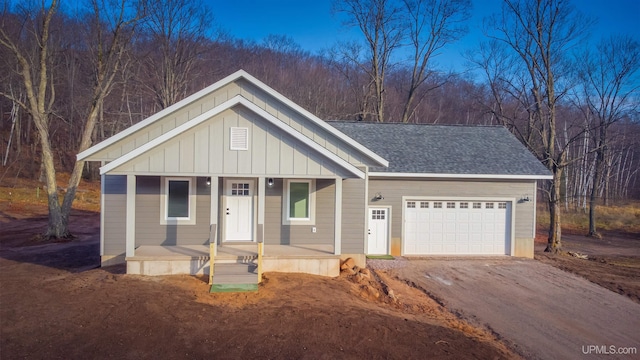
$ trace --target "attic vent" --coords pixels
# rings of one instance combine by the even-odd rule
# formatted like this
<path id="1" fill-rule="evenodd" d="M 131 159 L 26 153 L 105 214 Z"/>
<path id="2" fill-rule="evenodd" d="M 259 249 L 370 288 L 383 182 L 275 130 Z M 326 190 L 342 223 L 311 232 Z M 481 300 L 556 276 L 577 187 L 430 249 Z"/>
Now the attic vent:
<path id="1" fill-rule="evenodd" d="M 230 134 L 230 150 L 248 150 L 248 128 L 235 127 L 231 127 Z"/>

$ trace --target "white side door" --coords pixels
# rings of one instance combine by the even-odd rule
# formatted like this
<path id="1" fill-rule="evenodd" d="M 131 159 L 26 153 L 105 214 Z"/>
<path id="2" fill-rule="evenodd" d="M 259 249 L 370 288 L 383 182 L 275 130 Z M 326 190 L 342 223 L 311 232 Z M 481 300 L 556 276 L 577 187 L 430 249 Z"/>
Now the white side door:
<path id="1" fill-rule="evenodd" d="M 226 180 L 225 185 L 225 241 L 253 241 L 253 194 L 254 182 L 251 180 Z"/>
<path id="2" fill-rule="evenodd" d="M 368 229 L 368 241 L 367 254 L 386 255 L 388 254 L 388 208 L 369 208 Z"/>

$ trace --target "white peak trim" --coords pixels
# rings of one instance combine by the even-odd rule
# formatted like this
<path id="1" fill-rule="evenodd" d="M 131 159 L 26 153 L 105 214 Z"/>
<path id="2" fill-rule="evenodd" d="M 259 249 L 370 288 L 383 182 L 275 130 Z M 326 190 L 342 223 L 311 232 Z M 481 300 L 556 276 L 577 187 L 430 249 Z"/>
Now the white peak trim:
<path id="1" fill-rule="evenodd" d="M 281 94 L 243 70 L 240 70 L 232 74 L 172 105 L 136 124 L 78 154 L 76 160 L 83 160 L 132 134 L 133 134 L 169 114 L 213 92 L 224 86 L 241 78 L 246 80 L 310 120 L 319 126 L 356 149 L 374 161 L 381 166 L 388 167 L 388 161 L 378 155 L 366 147 L 346 135 L 316 116 L 301 107 Z"/>
<path id="2" fill-rule="evenodd" d="M 210 110 L 183 124 L 139 147 L 100 168 L 100 174 L 106 174 L 129 161 L 198 125 L 228 109 L 240 104 L 257 114 L 288 134 L 342 167 L 346 170 L 362 179 L 366 178 L 364 172 L 332 152 L 310 139 L 272 115 L 240 95 L 237 95 L 230 99 Z"/>
<path id="3" fill-rule="evenodd" d="M 174 104 L 156 113 L 141 121 L 110 137 L 82 152 L 77 155 L 77 160 L 83 160 L 130 135 L 131 135 L 164 117 L 169 114 L 207 95 L 232 82 L 242 77 L 249 76 L 244 70 L 240 70 L 232 74 L 197 92 Z"/>
<path id="4" fill-rule="evenodd" d="M 498 174 L 445 174 L 423 173 L 404 173 L 382 172 L 370 172 L 368 177 L 376 177 L 391 178 L 395 177 L 400 178 L 440 178 L 438 179 L 447 178 L 474 179 L 498 179 L 521 180 L 542 180 L 553 179 L 553 175 L 520 175 Z"/>

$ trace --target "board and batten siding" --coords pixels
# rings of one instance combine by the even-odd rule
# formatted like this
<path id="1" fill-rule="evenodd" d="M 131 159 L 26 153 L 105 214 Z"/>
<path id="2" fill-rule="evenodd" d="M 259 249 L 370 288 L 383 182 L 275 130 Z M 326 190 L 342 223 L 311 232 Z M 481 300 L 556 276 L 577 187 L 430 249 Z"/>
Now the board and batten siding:
<path id="1" fill-rule="evenodd" d="M 120 175 L 106 175 L 104 178 L 104 207 L 103 211 L 104 223 L 102 224 L 104 237 L 102 247 L 103 251 L 101 255 L 108 258 L 113 257 L 120 256 L 124 257 L 126 250 L 125 246 L 126 238 L 126 220 L 127 216 L 126 207 L 127 177 Z"/>
<path id="2" fill-rule="evenodd" d="M 283 103 L 246 80 L 241 79 L 236 82 L 241 88 L 240 94 L 247 99 L 310 139 L 314 141 L 345 160 L 355 165 L 361 165 L 365 163 L 363 155 L 338 138 L 334 135 L 292 109 L 287 105 Z"/>
<path id="3" fill-rule="evenodd" d="M 334 222 L 335 210 L 335 180 L 331 179 L 319 179 L 315 180 L 316 185 L 315 208 L 315 225 L 284 225 L 282 220 L 283 208 L 283 203 L 284 179 L 274 179 L 274 185 L 270 188 L 266 187 L 265 200 L 265 245 L 333 245 L 335 226 Z M 311 231 L 314 226 L 316 228 L 316 232 Z"/>
<path id="4" fill-rule="evenodd" d="M 401 248 L 402 224 L 402 197 L 437 197 L 445 200 L 453 198 L 462 200 L 466 197 L 471 198 L 485 198 L 489 200 L 497 198 L 514 198 L 515 218 L 511 220 L 515 230 L 514 256 L 533 256 L 534 218 L 535 206 L 534 201 L 524 202 L 519 201 L 523 196 L 533 200 L 535 192 L 535 181 L 531 180 L 513 181 L 499 181 L 427 180 L 391 179 L 369 179 L 369 200 L 377 193 L 381 193 L 384 199 L 373 202 L 369 201 L 370 206 L 392 206 L 391 231 L 391 248 L 396 250 L 393 255 L 401 255 L 397 251 Z"/>
<path id="5" fill-rule="evenodd" d="M 342 247 L 341 254 L 364 254 L 365 236 L 365 230 L 367 216 L 366 197 L 366 179 L 343 179 L 342 200 L 342 232 L 341 241 Z"/>
<path id="6" fill-rule="evenodd" d="M 258 175 L 279 176 L 308 176 L 312 177 L 331 176 L 349 176 L 345 170 L 260 117 L 239 105 L 222 113 L 178 136 L 114 169 L 111 173 L 126 174 L 146 174 L 199 175 L 216 174 L 220 176 L 254 176 Z M 249 150 L 230 150 L 230 132 L 232 127 L 244 127 L 249 129 Z"/>
<path id="7" fill-rule="evenodd" d="M 240 93 L 240 89 L 236 83 L 231 83 L 161 118 L 144 128 L 134 133 L 112 145 L 96 153 L 92 158 L 109 161 L 114 160 L 123 155 L 133 150 L 166 133 L 222 103 L 232 98 Z"/>
<path id="8" fill-rule="evenodd" d="M 197 178 L 196 185 L 196 223 L 192 225 L 161 225 L 161 177 L 155 176 L 138 176 L 136 180 L 136 213 L 135 246 L 148 245 L 161 245 L 165 246 L 186 245 L 206 245 L 209 241 L 210 206 L 210 188 L 206 184 L 206 178 Z"/>

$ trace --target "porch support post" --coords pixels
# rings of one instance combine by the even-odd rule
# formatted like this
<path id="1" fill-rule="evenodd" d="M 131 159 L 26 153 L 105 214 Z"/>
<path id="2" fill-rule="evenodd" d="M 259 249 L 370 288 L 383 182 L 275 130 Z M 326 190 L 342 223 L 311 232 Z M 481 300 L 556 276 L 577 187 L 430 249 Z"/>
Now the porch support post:
<path id="1" fill-rule="evenodd" d="M 219 199 L 219 180 L 217 176 L 211 176 L 210 193 L 210 235 L 209 239 L 211 244 L 212 243 L 217 247 L 217 236 L 218 232 L 217 229 L 218 227 L 219 207 L 218 203 Z M 217 252 L 217 248 L 213 250 Z"/>
<path id="2" fill-rule="evenodd" d="M 335 207 L 334 232 L 334 255 L 341 255 L 341 235 L 342 205 L 342 178 L 335 178 Z"/>
<path id="3" fill-rule="evenodd" d="M 126 247 L 126 257 L 133 257 L 135 253 L 135 226 L 136 218 L 135 214 L 136 210 L 136 175 L 127 175 L 127 182 L 126 205 L 126 235 L 125 241 Z"/>
<path id="4" fill-rule="evenodd" d="M 257 235 L 256 233 L 258 243 L 264 243 L 264 224 L 265 214 L 266 184 L 265 177 L 258 177 L 258 204 L 257 227 Z M 264 246 L 262 246 L 262 252 L 264 252 Z M 260 255 L 264 255 L 263 253 Z"/>
<path id="5" fill-rule="evenodd" d="M 104 250 L 105 230 L 104 232 L 105 224 L 105 189 L 106 175 L 101 173 L 101 179 L 100 208 L 101 209 L 100 214 L 100 249 L 101 263 L 102 261 L 102 256 L 104 256 Z M 104 166 L 104 161 L 103 161 L 101 166 Z"/>

